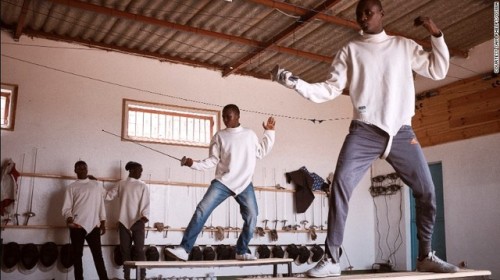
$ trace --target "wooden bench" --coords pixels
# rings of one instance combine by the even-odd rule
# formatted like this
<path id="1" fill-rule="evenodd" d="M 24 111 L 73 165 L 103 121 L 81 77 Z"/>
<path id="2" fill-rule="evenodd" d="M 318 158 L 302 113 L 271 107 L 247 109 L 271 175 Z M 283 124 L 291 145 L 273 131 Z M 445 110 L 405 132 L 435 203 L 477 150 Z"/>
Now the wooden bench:
<path id="1" fill-rule="evenodd" d="M 486 270 L 478 270 L 462 269 L 458 272 L 454 273 L 438 273 L 416 272 L 398 272 L 382 273 L 356 274 L 352 273 L 344 275 L 344 274 L 340 277 L 336 277 L 322 278 L 325 279 L 352 280 L 373 279 L 396 280 L 413 280 L 444 279 L 448 279 L 475 280 L 487 280 L 491 274 L 491 272 Z M 291 280 L 303 280 L 306 278 L 292 277 L 275 279 Z M 265 280 L 265 278 L 254 278 L 251 280 Z M 242 279 L 248 280 L 245 278 L 237 278 Z"/>
<path id="2" fill-rule="evenodd" d="M 229 267 L 233 266 L 235 267 L 252 266 L 273 265 L 273 277 L 277 277 L 277 265 L 282 264 L 286 264 L 288 269 L 288 276 L 292 276 L 292 265 L 293 259 L 289 258 L 269 258 L 265 259 L 259 259 L 252 261 L 228 260 L 200 261 L 189 261 L 185 262 L 181 261 L 125 261 L 124 266 L 136 270 L 136 275 L 137 279 L 140 279 L 140 268 L 188 268 L 211 267 Z"/>

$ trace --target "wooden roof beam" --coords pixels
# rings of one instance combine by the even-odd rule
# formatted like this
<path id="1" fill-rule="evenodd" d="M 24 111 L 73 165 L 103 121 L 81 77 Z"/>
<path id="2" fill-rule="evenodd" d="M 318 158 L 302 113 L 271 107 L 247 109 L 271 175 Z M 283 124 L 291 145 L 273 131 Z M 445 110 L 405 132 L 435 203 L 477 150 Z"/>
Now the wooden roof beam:
<path id="1" fill-rule="evenodd" d="M 262 43 L 259 47 L 259 49 L 241 59 L 236 63 L 231 66 L 227 70 L 223 72 L 223 78 L 235 72 L 242 67 L 246 65 L 254 58 L 263 53 L 266 49 L 270 49 L 272 46 L 276 45 L 284 39 L 298 30 L 314 19 L 320 14 L 324 11 L 328 9 L 339 2 L 341 0 L 327 0 L 319 5 L 313 10 L 309 11 L 305 14 L 301 16 L 300 20 L 295 21 L 294 23 L 284 30 L 266 42 Z"/>
<path id="2" fill-rule="evenodd" d="M 306 15 L 310 10 L 293 5 L 283 2 L 279 2 L 271 0 L 248 0 L 271 8 L 275 8 L 286 12 L 290 12 L 300 16 Z M 344 19 L 337 16 L 334 16 L 323 13 L 321 13 L 316 16 L 316 19 L 319 19 L 329 23 L 357 30 L 360 30 L 359 26 L 356 22 Z M 387 34 L 405 37 L 413 40 L 424 47 L 431 48 L 431 44 L 430 41 L 413 38 L 403 34 L 386 30 Z M 468 51 L 465 51 L 453 48 L 449 48 L 450 55 L 464 58 L 468 58 Z"/>
<path id="3" fill-rule="evenodd" d="M 114 51 L 121 52 L 129 54 L 134 54 L 139 56 L 157 59 L 161 61 L 174 62 L 187 65 L 200 67 L 217 70 L 223 70 L 223 66 L 219 67 L 215 66 L 208 63 L 204 63 L 172 56 L 168 55 L 160 55 L 156 53 L 146 52 L 148 51 L 133 50 L 128 48 L 105 44 L 87 40 L 76 38 L 67 38 L 69 37 L 39 31 L 35 31 L 30 29 L 25 29 L 23 34 L 30 36 L 43 38 L 58 41 L 72 43 L 76 43 L 84 46 L 96 48 L 108 51 Z"/>
<path id="4" fill-rule="evenodd" d="M 13 37 L 15 41 L 19 41 L 20 37 L 22 33 L 26 17 L 29 5 L 30 5 L 31 0 L 25 0 L 23 3 L 21 10 L 21 12 L 18 19 L 16 28 Z"/>
<path id="5" fill-rule="evenodd" d="M 154 18 L 131 13 L 115 9 L 92 4 L 85 2 L 70 0 L 47 0 L 55 3 L 97 13 L 148 24 L 196 34 L 228 41 L 234 43 L 248 46 L 259 47 L 262 43 L 258 41 L 236 36 L 226 34 L 178 24 Z M 324 56 L 295 49 L 279 46 L 274 46 L 270 49 L 283 53 L 304 58 L 331 63 L 332 57 Z"/>

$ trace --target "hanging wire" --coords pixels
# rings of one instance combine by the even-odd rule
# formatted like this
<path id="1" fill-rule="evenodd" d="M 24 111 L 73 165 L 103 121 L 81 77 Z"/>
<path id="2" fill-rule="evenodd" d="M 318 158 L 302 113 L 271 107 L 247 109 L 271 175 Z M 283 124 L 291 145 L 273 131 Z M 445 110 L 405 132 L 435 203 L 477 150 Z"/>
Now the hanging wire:
<path id="1" fill-rule="evenodd" d="M 146 93 L 157 95 L 170 98 L 204 105 L 212 106 L 221 108 L 225 105 L 221 105 L 192 99 L 151 91 L 138 88 L 121 84 L 87 76 L 69 71 L 63 70 L 49 66 L 29 61 L 4 54 L 1 54 L 2 57 L 8 58 L 29 64 L 37 66 L 59 72 L 95 81 L 116 86 L 132 90 L 140 91 Z M 276 114 L 267 112 L 252 110 L 244 109 L 240 108 L 240 111 L 269 116 L 270 115 L 277 117 L 299 120 L 311 121 L 314 123 L 321 123 L 325 121 L 350 120 L 350 117 L 340 117 L 328 119 L 314 119 L 302 117 L 297 117 L 288 115 L 280 114 Z"/>
<path id="2" fill-rule="evenodd" d="M 220 15 L 216 13 L 210 13 L 202 12 L 194 6 L 188 5 L 181 1 L 176 1 L 178 5 L 184 6 L 193 10 L 192 14 L 188 11 L 184 10 L 180 12 L 174 10 L 142 9 L 139 11 L 152 11 L 157 12 L 159 11 L 168 14 L 182 13 L 183 15 L 188 14 L 210 17 L 210 18 L 219 17 L 225 20 L 232 21 L 241 25 L 250 27 L 257 30 L 268 31 L 268 29 L 255 26 L 247 23 L 249 18 L 258 18 L 260 17 L 242 16 L 234 17 L 230 16 Z M 44 3 L 39 6 L 43 7 L 43 5 L 47 6 L 47 10 L 51 10 L 51 14 L 41 12 L 31 7 L 27 9 L 34 14 L 46 15 L 47 17 L 65 22 L 88 29 L 101 32 L 102 28 L 99 26 L 93 27 L 89 25 L 81 25 L 82 22 L 80 18 L 72 17 L 75 21 L 68 21 L 62 18 L 58 18 L 52 15 L 53 13 L 57 13 L 66 18 L 72 18 L 65 14 L 59 13 L 54 9 L 49 9 L 53 6 Z M 202 50 L 199 52 L 195 52 L 191 51 L 187 52 L 170 52 L 171 54 L 194 53 L 210 53 L 214 55 L 223 57 L 232 60 L 235 58 L 223 55 L 220 51 L 216 52 L 199 47 L 182 41 L 176 40 L 174 38 L 156 34 L 152 32 L 148 32 L 142 28 L 139 31 L 150 33 L 162 38 L 197 49 Z M 132 37 L 121 33 L 110 31 L 113 34 L 122 38 L 126 38 L 130 41 L 137 43 L 143 42 L 135 39 L 138 36 Z M 225 53 L 240 53 L 247 54 L 258 53 L 265 48 L 260 47 L 254 47 L 253 51 L 229 52 Z M 311 12 L 319 12 L 314 9 L 290 3 L 286 4 Z M 288 17 L 296 18 L 300 18 L 300 16 L 294 16 L 275 8 L 273 9 Z M 2 2 L 20 8 L 22 4 L 6 1 Z M 478 72 L 450 62 L 452 64 L 456 66 L 467 70 L 471 72 L 479 74 Z M 459 80 L 463 80 L 463 78 L 452 76 L 448 74 L 446 77 Z M 242 61 L 245 56 L 241 57 L 232 63 L 238 63 Z M 320 123 L 326 120 L 310 120 L 314 123 L 317 121 Z M 318 14 L 330 15 L 323 11 Z M 315 42 L 308 42 L 309 45 L 315 45 Z M 326 44 L 316 44 L 319 46 L 323 46 Z M 124 10 L 127 6 L 123 5 Z M 124 52 L 117 50 L 113 50 L 119 52 Z M 157 48 L 162 46 L 156 45 Z"/>
<path id="3" fill-rule="evenodd" d="M 380 226 L 380 222 L 378 216 L 378 209 L 377 205 L 375 201 L 375 197 L 372 196 L 372 198 L 375 210 L 376 224 L 376 229 L 378 238 L 377 242 L 379 255 L 380 259 L 383 260 L 384 254 L 381 245 L 381 237 Z"/>
<path id="4" fill-rule="evenodd" d="M 83 28 L 92 30 L 98 32 L 103 32 L 104 30 L 99 26 L 94 27 L 91 23 L 87 23 L 78 18 L 69 16 L 65 14 L 60 13 L 56 11 L 52 11 L 52 14 L 45 13 L 30 8 L 27 10 L 35 14 L 43 15 L 49 18 L 74 25 Z M 234 58 L 223 55 L 219 52 L 210 51 L 210 50 L 187 43 L 183 41 L 177 40 L 171 37 L 168 37 L 157 35 L 158 36 L 171 41 L 197 49 L 201 50 L 206 53 L 210 53 L 216 55 L 232 60 Z M 107 34 L 115 35 L 121 38 L 124 38 L 134 43 L 142 43 L 142 41 L 137 39 L 137 36 L 132 37 L 122 33 L 111 31 L 107 32 Z M 9 2 L 5 2 L 5 3 L 20 7 L 20 6 L 14 3 Z M 145 30 L 139 28 L 139 31 L 146 32 Z M 54 16 L 53 14 L 59 14 L 60 17 Z M 71 21 L 67 20 L 68 18 L 75 21 Z M 160 45 L 156 45 L 156 47 L 161 47 Z M 119 52 L 124 52 L 120 51 L 116 50 Z M 64 18 L 61 17 L 64 16 Z"/>
<path id="5" fill-rule="evenodd" d="M 388 196 L 386 195 L 384 195 L 384 199 L 386 208 L 386 215 L 387 227 L 387 231 L 385 240 L 387 248 L 390 253 L 391 249 L 391 248 L 389 244 L 389 236 L 391 232 L 391 225 L 389 217 L 389 207 L 387 199 Z M 388 256 L 388 262 L 390 258 Z"/>
<path id="6" fill-rule="evenodd" d="M 142 32 L 146 32 L 150 34 L 164 39 L 169 42 L 174 42 L 179 44 L 186 45 L 200 51 L 191 51 L 177 52 L 169 51 L 169 54 L 174 56 L 180 54 L 184 54 L 209 53 L 215 56 L 219 56 L 232 61 L 233 64 L 242 62 L 247 55 L 259 53 L 266 48 L 259 46 L 253 46 L 251 51 L 225 51 L 226 54 L 245 54 L 237 58 L 231 57 L 223 54 L 221 50 L 216 52 L 191 44 L 187 43 L 184 41 L 176 40 L 173 36 L 167 37 L 163 35 L 148 31 L 141 27 L 138 31 Z M 79 18 L 69 16 L 65 14 L 53 11 L 49 14 L 45 13 L 29 8 L 29 11 L 35 14 L 39 14 L 57 20 L 78 26 L 98 32 L 102 32 L 102 28 L 99 26 L 94 27 L 90 22 L 86 23 Z M 106 34 L 116 35 L 117 37 L 124 38 L 134 43 L 141 43 L 143 42 L 135 38 L 139 37 L 137 36 L 132 37 L 125 34 L 108 30 Z M 329 44 L 323 43 L 318 44 L 314 42 L 308 42 L 308 45 L 313 45 L 324 46 Z M 252 25 L 252 29 L 262 29 L 262 31 L 268 31 L 268 29 L 262 28 Z M 246 25 L 246 21 L 235 21 L 241 25 Z M 215 17 L 213 16 L 225 17 L 215 14 L 207 14 L 207 16 Z M 9 2 L 5 3 L 20 7 L 19 4 Z M 252 65 L 257 62 L 251 60 L 246 64 Z M 164 45 L 151 45 L 159 48 Z M 114 50 L 114 51 L 126 53 L 126 51 Z M 53 15 L 54 13 L 62 17 L 59 18 Z M 74 21 L 70 21 L 65 18 L 72 18 Z M 198 15 L 203 15 L 203 13 L 192 13 Z M 168 60 L 168 57 L 163 59 Z M 148 9 L 144 9 L 146 12 Z M 171 13 L 173 11 L 167 11 Z"/>
<path id="7" fill-rule="evenodd" d="M 347 251 L 346 251 L 344 246 L 342 244 L 341 246 L 342 250 L 346 257 L 349 265 L 348 269 L 351 270 L 352 270 L 353 267 L 348 256 Z"/>
<path id="8" fill-rule="evenodd" d="M 403 240 L 401 230 L 401 224 L 403 215 L 402 202 L 402 193 L 401 188 L 403 183 L 400 177 L 397 173 L 390 173 L 390 174 L 374 176 L 371 171 L 372 183 L 370 190 L 375 208 L 376 222 L 376 228 L 378 236 L 378 248 L 379 252 L 378 255 L 382 261 L 384 258 L 384 252 L 382 249 L 381 243 L 382 237 L 380 232 L 378 208 L 374 197 L 383 196 L 386 208 L 387 232 L 385 238 L 385 242 L 387 247 L 388 253 L 387 261 L 396 266 L 396 257 L 395 255 L 403 243 Z M 389 217 L 389 206 L 388 199 L 397 192 L 399 192 L 399 213 L 398 232 L 391 247 L 389 240 L 389 235 L 391 232 L 391 225 Z"/>
<path id="9" fill-rule="evenodd" d="M 400 202 L 399 213 L 400 215 L 398 225 L 398 234 L 394 242 L 393 247 L 394 248 L 390 254 L 388 258 L 389 259 L 393 258 L 393 263 L 395 267 L 397 263 L 397 259 L 395 255 L 396 253 L 402 245 L 403 243 L 403 241 L 401 229 L 401 224 L 403 216 L 403 200 L 402 193 L 400 190 Z M 398 241 L 399 239 L 399 243 L 400 244 L 396 245 Z"/>
<path id="10" fill-rule="evenodd" d="M 65 20 L 69 17 L 64 14 L 65 18 L 59 18 L 53 15 L 54 14 L 64 15 L 52 9 L 51 14 L 41 12 L 31 7 L 30 6 L 29 11 L 36 14 L 44 15 L 50 18 L 65 22 L 96 31 L 102 31 L 102 27 L 93 27 L 90 23 L 86 24 L 76 17 L 71 17 L 74 21 Z M 154 35 L 167 40 L 186 45 L 200 51 L 180 52 L 176 52 L 173 54 L 186 53 L 209 53 L 229 59 L 233 60 L 234 58 L 225 55 L 220 52 L 216 52 L 200 47 L 169 37 L 164 36 L 141 28 L 139 31 L 148 33 L 150 35 Z M 266 30 L 266 29 L 247 24 L 245 20 L 236 20 L 242 17 L 236 17 L 224 16 L 214 13 L 199 12 L 201 11 L 195 7 L 186 4 L 181 1 L 177 1 L 179 5 L 183 5 L 193 9 L 193 15 L 197 15 L 223 18 L 239 24 L 246 25 L 255 29 L 259 29 Z M 326 121 L 351 120 L 351 117 L 333 118 L 327 119 L 305 118 L 296 117 L 284 115 L 278 115 L 278 117 L 309 121 L 315 124 L 320 124 Z M 116 35 L 136 43 L 140 43 L 136 35 L 135 37 L 127 36 L 121 33 L 110 31 L 111 34 Z M 221 107 L 221 105 L 214 104 L 177 97 L 167 96 L 171 98 L 177 98 L 186 101 L 198 103 L 206 105 Z M 225 52 L 228 53 L 244 53 L 249 54 L 259 52 L 262 47 L 256 47 L 254 50 L 246 52 L 245 51 L 237 52 Z M 268 113 L 243 109 L 242 111 L 265 115 L 274 115 Z M 294 16 L 286 13 L 276 8 L 273 9 L 291 18 L 300 18 L 300 16 Z M 313 9 L 304 7 L 297 5 L 289 4 L 308 11 L 316 11 Z M 477 72 L 462 66 L 452 63 L 454 65 L 474 73 L 479 73 Z M 20 8 L 20 4 L 7 1 L 3 2 Z M 175 13 L 176 11 L 159 10 L 160 12 L 169 13 Z M 447 77 L 462 80 L 463 78 L 447 75 Z M 158 12 L 158 9 L 144 9 L 143 11 L 153 11 Z M 85 50 L 83 48 L 70 48 L 73 49 Z M 183 11 L 182 14 L 189 14 L 189 12 Z M 295 33 L 293 33 L 293 39 L 295 42 Z M 244 58 L 240 58 L 236 63 L 241 61 Z M 40 4 L 48 7 L 50 6 L 47 4 Z M 164 95 L 158 93 L 148 92 L 155 94 Z M 257 63 L 261 60 L 257 60 L 257 62 L 250 62 L 253 63 Z M 162 47 L 159 45 L 154 45 L 157 47 Z M 146 91 L 140 89 L 135 90 Z M 253 18 L 249 16 L 246 18 Z"/>

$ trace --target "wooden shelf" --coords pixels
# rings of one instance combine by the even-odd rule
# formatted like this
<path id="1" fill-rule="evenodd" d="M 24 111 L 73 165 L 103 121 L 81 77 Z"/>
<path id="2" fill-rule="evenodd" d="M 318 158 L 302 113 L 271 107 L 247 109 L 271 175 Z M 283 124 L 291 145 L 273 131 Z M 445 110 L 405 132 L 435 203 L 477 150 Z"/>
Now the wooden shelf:
<path id="1" fill-rule="evenodd" d="M 2 230 L 7 229 L 17 229 L 21 230 L 28 229 L 68 229 L 68 227 L 60 225 L 1 225 L 0 227 Z M 185 231 L 186 227 L 177 228 L 173 228 L 163 229 L 163 231 L 159 231 L 153 227 L 146 227 L 145 229 L 146 231 L 161 232 L 167 232 L 174 231 L 181 232 Z M 304 229 L 294 230 L 289 230 L 277 229 L 276 231 L 279 233 L 309 233 L 309 230 Z M 241 232 L 241 229 L 225 229 L 224 227 L 224 232 Z M 215 228 L 213 229 L 204 229 L 203 232 L 215 232 L 219 231 Z M 316 233 L 326 233 L 328 230 L 318 230 L 317 228 Z M 106 227 L 106 230 L 116 230 L 118 227 Z M 268 233 L 273 229 L 265 229 L 264 232 Z"/>
<path id="2" fill-rule="evenodd" d="M 163 181 L 153 180 L 142 180 L 147 184 L 162 185 L 168 187 L 193 187 L 208 188 L 209 184 L 192 183 L 184 182 Z M 64 175 L 51 174 L 31 173 L 20 173 L 21 178 L 22 177 L 42 178 L 49 179 L 72 180 L 78 179 L 74 176 Z M 253 186 L 256 191 L 282 192 L 294 193 L 296 190 L 286 189 L 279 189 L 273 186 Z M 117 182 L 121 179 L 114 178 L 97 178 L 98 181 L 107 182 Z M 314 194 L 321 195 L 326 195 L 326 193 L 322 191 L 313 191 Z"/>

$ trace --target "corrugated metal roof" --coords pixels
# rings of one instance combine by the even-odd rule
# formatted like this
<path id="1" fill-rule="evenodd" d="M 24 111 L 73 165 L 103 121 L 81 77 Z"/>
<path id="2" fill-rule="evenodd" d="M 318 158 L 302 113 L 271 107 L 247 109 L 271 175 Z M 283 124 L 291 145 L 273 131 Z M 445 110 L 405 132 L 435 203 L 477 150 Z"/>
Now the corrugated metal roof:
<path id="1" fill-rule="evenodd" d="M 269 78 L 269 72 L 276 63 L 289 69 L 302 78 L 312 82 L 326 79 L 331 60 L 340 47 L 353 38 L 359 30 L 355 21 L 355 8 L 358 0 L 294 0 L 282 1 L 260 0 L 188 0 L 184 1 L 148 0 L 125 1 L 117 0 L 1 0 L 1 20 L 2 28 L 11 30 L 15 38 L 25 35 L 78 43 L 93 47 L 109 49 L 179 63 L 219 70 L 224 76 L 236 74 L 253 76 L 259 78 Z M 381 0 L 385 10 L 384 23 L 387 32 L 411 38 L 422 44 L 429 43 L 429 34 L 421 27 L 413 27 L 413 20 L 420 15 L 430 16 L 442 30 L 452 54 L 458 56 L 466 56 L 469 49 L 493 38 L 493 0 Z"/>

